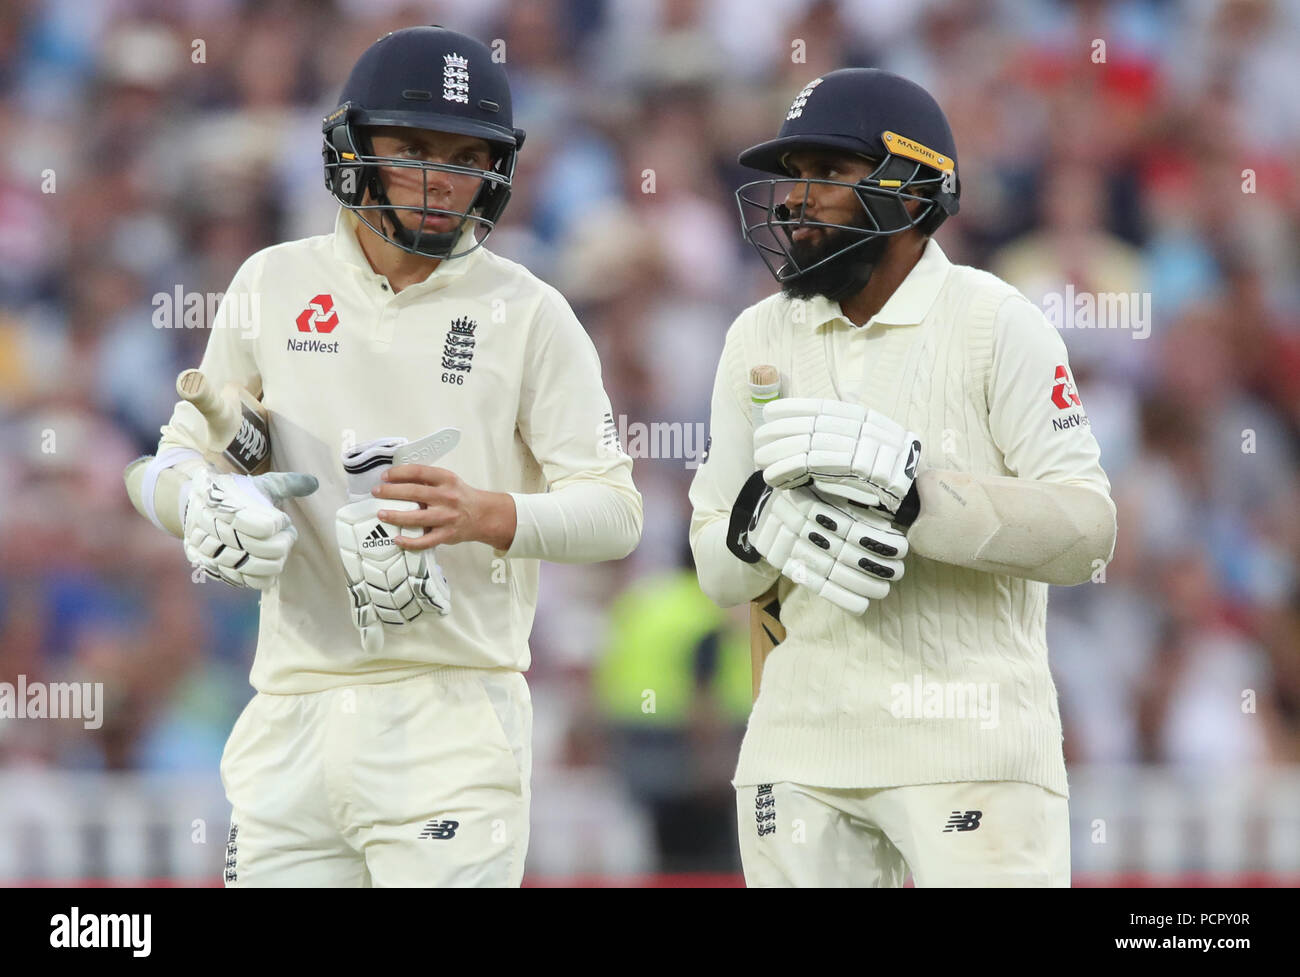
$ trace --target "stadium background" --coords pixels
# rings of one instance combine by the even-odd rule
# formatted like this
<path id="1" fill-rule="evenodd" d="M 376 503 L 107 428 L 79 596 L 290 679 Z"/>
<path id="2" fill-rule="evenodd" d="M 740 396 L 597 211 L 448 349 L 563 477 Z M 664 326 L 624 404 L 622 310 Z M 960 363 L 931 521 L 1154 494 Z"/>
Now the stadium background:
<path id="1" fill-rule="evenodd" d="M 731 775 L 748 697 L 744 621 L 701 598 L 684 558 L 689 486 L 721 340 L 734 315 L 774 287 L 737 232 L 737 151 L 774 133 L 792 96 L 813 76 L 843 65 L 881 65 L 921 82 L 948 111 L 964 176 L 962 210 L 937 236 L 950 259 L 993 269 L 1041 303 L 1054 294 L 1134 293 L 1151 297 L 1149 322 L 1062 330 L 1119 508 L 1119 544 L 1104 581 L 1051 592 L 1048 634 L 1071 767 L 1075 884 L 1294 884 L 1300 877 L 1300 521 L 1296 460 L 1300 413 L 1300 297 L 1296 274 L 1300 204 L 1300 8 L 1267 0 L 958 2 L 759 0 L 461 0 L 442 4 L 352 0 L 7 0 L 0 20 L 0 338 L 0 681 L 103 681 L 106 722 L 93 732 L 72 721 L 0 719 L 0 885 L 66 881 L 217 885 L 228 813 L 216 771 L 224 739 L 248 697 L 257 595 L 192 581 L 179 547 L 132 512 L 120 482 L 125 463 L 152 448 L 172 406 L 175 373 L 199 362 L 206 329 L 155 327 L 159 295 L 220 293 L 247 254 L 276 242 L 330 230 L 335 208 L 321 180 L 319 125 L 357 54 L 388 29 L 434 21 L 502 43 L 526 142 L 513 199 L 489 245 L 561 288 L 596 342 L 621 428 L 633 446 L 646 515 L 642 546 L 620 565 L 544 568 L 530 676 L 536 719 L 531 883 L 723 884 L 737 881 Z M 656 712 L 641 711 L 643 689 L 657 690 Z"/>

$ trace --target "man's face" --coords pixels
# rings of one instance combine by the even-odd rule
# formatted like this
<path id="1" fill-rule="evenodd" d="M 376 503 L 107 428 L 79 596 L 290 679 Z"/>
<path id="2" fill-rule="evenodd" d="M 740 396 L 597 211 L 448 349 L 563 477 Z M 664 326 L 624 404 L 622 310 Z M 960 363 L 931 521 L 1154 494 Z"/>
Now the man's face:
<path id="1" fill-rule="evenodd" d="M 879 161 L 855 155 L 825 151 L 804 151 L 790 154 L 785 161 L 786 170 L 797 180 L 827 180 L 846 185 L 794 182 L 782 202 L 789 211 L 789 219 L 831 223 L 866 229 L 873 227 L 853 186 L 876 169 Z M 888 244 L 888 238 L 878 237 L 817 269 L 785 283 L 782 291 L 791 298 L 808 298 L 816 295 L 839 296 L 845 287 L 861 288 Z M 789 253 L 797 267 L 806 269 L 863 238 L 843 229 L 805 226 L 790 230 Z"/>
<path id="2" fill-rule="evenodd" d="M 874 223 L 855 187 L 858 182 L 872 174 L 880 165 L 879 159 L 828 150 L 811 150 L 791 153 L 783 163 L 794 181 L 782 202 L 789 211 L 789 221 L 805 220 L 873 231 L 879 226 L 897 226 L 897 219 L 881 208 L 897 205 L 867 198 L 880 224 Z M 798 268 L 807 269 L 834 254 L 824 265 L 783 283 L 783 293 L 792 298 L 808 298 L 816 294 L 841 299 L 865 286 L 874 268 L 892 247 L 905 247 L 910 239 L 921 232 L 910 230 L 868 238 L 841 227 L 789 227 L 789 255 Z M 908 219 L 914 219 L 925 203 L 911 200 L 902 202 Z M 797 182 L 823 180 L 834 183 Z M 852 245 L 852 250 L 837 254 Z"/>
<path id="3" fill-rule="evenodd" d="M 448 164 L 486 170 L 491 168 L 492 156 L 489 143 L 477 137 L 414 128 L 383 126 L 370 128 L 370 133 L 374 155 L 424 162 Z M 380 180 L 393 207 L 426 207 L 455 211 L 467 211 L 484 181 L 475 175 L 416 169 L 412 167 L 383 166 L 379 168 Z M 421 216 L 417 211 L 395 210 L 396 218 L 412 233 L 440 234 L 455 231 L 460 224 L 460 218 L 442 215 Z M 365 203 L 374 203 L 368 192 Z"/>
<path id="4" fill-rule="evenodd" d="M 827 180 L 848 185 L 844 186 L 797 182 L 792 185 L 783 202 L 788 209 L 792 220 L 803 218 L 810 221 L 868 227 L 862 204 L 853 186 L 873 172 L 879 161 L 849 154 L 824 151 L 803 151 L 790 154 L 784 163 L 792 178 L 800 180 Z M 843 244 L 844 232 L 829 228 L 804 227 L 794 229 L 791 235 L 792 251 L 802 267 L 812 263 L 807 257 L 824 254 Z"/>

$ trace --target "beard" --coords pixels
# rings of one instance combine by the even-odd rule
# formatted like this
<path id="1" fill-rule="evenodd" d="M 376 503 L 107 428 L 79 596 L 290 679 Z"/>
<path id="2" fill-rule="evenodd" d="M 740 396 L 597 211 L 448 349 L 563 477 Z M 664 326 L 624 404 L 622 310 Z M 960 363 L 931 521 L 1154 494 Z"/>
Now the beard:
<path id="1" fill-rule="evenodd" d="M 807 268 L 855 244 L 851 249 L 832 258 L 813 270 L 799 274 L 782 284 L 782 294 L 791 299 L 807 299 L 820 295 L 834 301 L 839 301 L 858 293 L 865 287 L 888 245 L 889 236 L 879 235 L 866 240 L 850 231 L 827 227 L 820 236 L 820 243 L 805 241 L 789 241 L 789 260 L 782 272 L 789 268 Z M 855 216 L 851 226 L 871 230 L 861 216 Z"/>

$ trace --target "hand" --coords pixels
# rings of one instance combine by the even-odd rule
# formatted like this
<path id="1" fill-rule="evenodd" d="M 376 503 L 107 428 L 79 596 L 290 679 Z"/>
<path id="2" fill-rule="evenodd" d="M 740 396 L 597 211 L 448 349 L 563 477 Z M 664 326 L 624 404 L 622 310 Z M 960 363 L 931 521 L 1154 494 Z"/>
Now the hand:
<path id="1" fill-rule="evenodd" d="M 763 424 L 755 430 L 755 464 L 762 468 L 765 482 L 780 489 L 812 483 L 825 496 L 858 506 L 879 509 L 894 517 L 913 486 L 920 458 L 921 441 L 882 413 L 839 401 L 789 397 L 766 405 Z"/>
<path id="2" fill-rule="evenodd" d="M 462 542 L 484 542 L 499 550 L 508 550 L 516 532 L 516 514 L 514 500 L 507 494 L 479 490 L 469 485 L 453 472 L 446 469 L 416 464 L 396 464 L 382 472 L 381 483 L 372 490 L 374 497 L 418 503 L 415 507 L 385 508 L 379 512 L 379 518 L 403 528 L 420 529 L 423 533 L 403 533 L 396 542 L 404 550 L 424 550 L 438 545 Z"/>
<path id="3" fill-rule="evenodd" d="M 201 468 L 191 481 L 184 519 L 184 550 L 192 565 L 201 569 L 210 577 L 240 588 L 266 589 L 281 572 L 297 535 L 288 515 L 276 507 L 286 499 L 310 495 L 319 487 L 316 477 L 300 473 L 273 472 L 254 477 L 219 473 Z"/>
<path id="4" fill-rule="evenodd" d="M 872 601 L 885 598 L 893 582 L 902 579 L 908 547 L 906 537 L 891 527 L 884 516 L 876 512 L 849 513 L 808 487 L 777 489 L 768 487 L 754 509 L 746 542 L 789 579 L 808 588 L 850 613 L 862 614 Z"/>

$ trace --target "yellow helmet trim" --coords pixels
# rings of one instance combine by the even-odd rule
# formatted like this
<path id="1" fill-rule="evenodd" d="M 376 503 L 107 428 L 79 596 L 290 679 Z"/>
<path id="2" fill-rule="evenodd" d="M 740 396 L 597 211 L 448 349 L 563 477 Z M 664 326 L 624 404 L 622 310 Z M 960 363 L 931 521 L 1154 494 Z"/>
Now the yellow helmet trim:
<path id="1" fill-rule="evenodd" d="M 938 153 L 923 145 L 891 131 L 885 131 L 882 136 L 886 149 L 894 155 L 920 162 L 944 172 L 954 171 L 955 163 L 953 159 Z"/>

